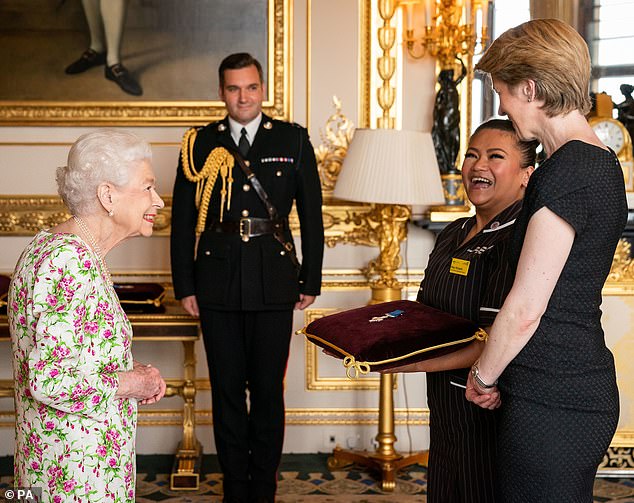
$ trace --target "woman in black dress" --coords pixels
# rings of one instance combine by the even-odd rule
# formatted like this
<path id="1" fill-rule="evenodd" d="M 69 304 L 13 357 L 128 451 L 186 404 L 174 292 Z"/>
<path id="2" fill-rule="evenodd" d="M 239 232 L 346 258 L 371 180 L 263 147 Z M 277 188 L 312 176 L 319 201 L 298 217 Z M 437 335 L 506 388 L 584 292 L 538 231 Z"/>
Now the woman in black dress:
<path id="1" fill-rule="evenodd" d="M 514 269 L 508 255 L 508 247 L 515 220 L 521 208 L 521 201 L 535 162 L 536 142 L 520 142 L 510 121 L 496 119 L 484 123 L 472 135 L 462 168 L 463 183 L 469 198 L 476 208 L 475 216 L 454 221 L 440 233 L 429 259 L 417 300 L 432 307 L 467 318 L 487 328 L 491 325 L 513 282 Z M 494 503 L 494 471 L 496 444 L 496 424 L 494 412 L 477 407 L 465 399 L 464 392 L 469 368 L 482 352 L 482 343 L 477 341 L 461 350 L 435 359 L 391 369 L 390 372 L 427 372 L 427 391 L 430 410 L 430 447 L 428 471 L 427 502 L 432 503 Z"/>
<path id="2" fill-rule="evenodd" d="M 494 408 L 500 404 L 496 488 L 501 502 L 591 502 L 594 476 L 617 427 L 619 404 L 613 356 L 606 346 L 600 320 L 601 291 L 611 266 L 614 252 L 628 217 L 622 170 L 614 153 L 601 143 L 583 116 L 590 108 L 588 89 L 591 65 L 587 45 L 575 30 L 559 20 L 532 20 L 504 33 L 493 43 L 475 68 L 490 74 L 500 101 L 499 113 L 509 116 L 520 138 L 541 140 L 547 158 L 530 179 L 521 213 L 517 220 L 513 244 L 518 260 L 515 282 L 495 321 L 480 359 L 473 365 L 467 386 L 466 398 L 483 407 Z"/>

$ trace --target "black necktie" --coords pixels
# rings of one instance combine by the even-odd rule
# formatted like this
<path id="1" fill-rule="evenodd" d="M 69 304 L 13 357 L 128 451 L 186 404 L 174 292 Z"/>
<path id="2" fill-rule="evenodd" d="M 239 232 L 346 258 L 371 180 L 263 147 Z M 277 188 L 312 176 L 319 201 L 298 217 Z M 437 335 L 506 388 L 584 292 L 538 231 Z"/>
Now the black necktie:
<path id="1" fill-rule="evenodd" d="M 243 127 L 241 130 L 241 135 L 239 141 L 238 148 L 242 156 L 245 157 L 247 156 L 250 146 L 249 142 L 246 135 L 247 133 L 245 128 Z"/>

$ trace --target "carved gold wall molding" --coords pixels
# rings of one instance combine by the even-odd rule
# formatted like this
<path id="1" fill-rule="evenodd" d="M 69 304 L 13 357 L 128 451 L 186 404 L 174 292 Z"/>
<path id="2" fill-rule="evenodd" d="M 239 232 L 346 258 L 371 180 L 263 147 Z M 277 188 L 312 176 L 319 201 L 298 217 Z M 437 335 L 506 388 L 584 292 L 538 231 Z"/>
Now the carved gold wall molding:
<path id="1" fill-rule="evenodd" d="M 392 18 L 393 18 L 398 5 L 396 0 L 378 0 L 378 12 L 384 24 L 378 28 L 378 41 L 379 45 L 382 50 L 382 55 L 378 57 L 377 62 L 378 73 L 382 81 L 381 87 L 377 89 L 377 95 L 378 103 L 383 112 L 381 117 L 377 119 L 377 127 L 391 129 L 395 127 L 395 118 L 391 116 L 390 110 L 394 104 L 396 97 L 396 89 L 391 85 L 391 81 L 396 69 L 396 58 L 393 54 L 393 50 L 396 38 L 396 28 L 391 25 Z"/>
<path id="2" fill-rule="evenodd" d="M 285 424 L 299 426 L 334 425 L 378 425 L 378 409 L 374 408 L 297 408 L 287 407 Z M 182 422 L 182 411 L 177 409 L 159 410 L 145 410 L 140 409 L 138 425 L 143 426 L 180 426 Z M 395 408 L 395 425 L 429 425 L 429 410 L 425 408 Z M 213 424 L 211 409 L 197 409 L 196 414 L 196 424 L 208 426 Z M 0 422 L 0 426 L 4 426 L 5 422 Z"/>
<path id="3" fill-rule="evenodd" d="M 359 81 L 359 121 L 360 127 L 367 128 L 371 127 L 371 106 L 372 94 L 371 90 L 372 72 L 372 43 L 371 39 L 372 31 L 372 0 L 360 0 L 360 47 L 359 70 L 361 77 Z"/>
<path id="4" fill-rule="evenodd" d="M 298 408 L 286 407 L 286 425 L 303 426 L 334 425 L 378 425 L 378 408 Z M 182 409 L 140 409 L 138 426 L 162 427 L 169 426 L 182 426 Z M 395 425 L 401 425 L 420 426 L 429 424 L 429 410 L 425 408 L 395 408 Z M 209 426 L 213 424 L 211 409 L 196 409 L 195 414 L 196 426 Z M 0 428 L 13 428 L 15 423 L 15 416 L 13 411 L 0 411 Z"/>
<path id="5" fill-rule="evenodd" d="M 69 218 L 70 214 L 59 196 L 46 195 L 0 195 L 0 236 L 27 236 L 35 234 L 41 229 L 53 227 Z M 171 219 L 171 196 L 162 196 L 165 202 L 165 208 L 160 209 L 154 223 L 155 235 L 164 236 L 169 234 Z"/>
<path id="6" fill-rule="evenodd" d="M 320 425 L 325 424 L 348 425 L 374 425 L 378 424 L 378 408 L 358 408 L 352 409 L 340 408 L 286 408 L 286 424 L 301 425 Z M 425 408 L 395 408 L 395 423 L 398 425 L 425 425 L 429 424 L 429 410 Z"/>
<path id="7" fill-rule="evenodd" d="M 631 282 L 634 286 L 634 262 L 631 255 L 631 243 L 622 237 L 619 241 L 614 255 L 610 272 L 608 276 L 606 286 L 607 286 L 611 283 L 624 283 Z"/>
<path id="8" fill-rule="evenodd" d="M 52 227 L 71 217 L 60 197 L 48 195 L 0 195 L 0 236 L 32 236 L 41 229 Z M 368 230 L 363 228 L 367 221 L 367 215 L 371 209 L 370 205 L 328 200 L 323 208 L 323 214 L 327 245 L 331 247 L 338 243 L 369 244 Z M 161 195 L 165 203 L 165 208 L 160 209 L 154 223 L 154 236 L 170 236 L 172 199 L 171 195 Z M 299 220 L 294 209 L 289 218 L 289 223 L 294 234 L 299 234 Z"/>
<path id="9" fill-rule="evenodd" d="M 333 96 L 333 102 L 335 109 L 335 113 L 328 118 L 324 129 L 320 131 L 320 135 L 322 142 L 315 150 L 323 193 L 327 197 L 331 195 L 340 172 L 343 161 L 347 153 L 347 150 L 354 134 L 354 126 L 342 112 L 342 102 L 335 96 Z"/>

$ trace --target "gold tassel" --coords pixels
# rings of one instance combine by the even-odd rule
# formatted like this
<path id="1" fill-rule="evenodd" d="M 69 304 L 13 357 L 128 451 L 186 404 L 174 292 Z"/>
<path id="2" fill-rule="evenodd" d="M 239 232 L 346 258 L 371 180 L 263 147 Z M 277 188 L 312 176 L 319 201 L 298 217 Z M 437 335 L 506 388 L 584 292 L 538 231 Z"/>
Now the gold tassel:
<path id="1" fill-rule="evenodd" d="M 196 184 L 195 204 L 199 212 L 196 228 L 196 235 L 200 235 L 204 231 L 212 192 L 219 172 L 221 173 L 222 183 L 221 194 L 220 221 L 222 221 L 225 202 L 228 210 L 230 206 L 231 188 L 233 181 L 232 172 L 234 165 L 234 157 L 223 147 L 216 147 L 209 154 L 201 170 L 196 170 L 193 161 L 193 147 L 197 133 L 197 129 L 193 128 L 186 132 L 183 137 L 181 149 L 181 158 L 184 174 L 188 181 Z M 227 182 L 229 186 L 227 191 Z"/>

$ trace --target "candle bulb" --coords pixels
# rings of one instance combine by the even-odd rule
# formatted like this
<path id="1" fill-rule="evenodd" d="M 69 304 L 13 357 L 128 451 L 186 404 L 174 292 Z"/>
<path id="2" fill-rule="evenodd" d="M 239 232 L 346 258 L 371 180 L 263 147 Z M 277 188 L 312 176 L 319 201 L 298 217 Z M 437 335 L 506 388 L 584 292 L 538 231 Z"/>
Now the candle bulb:
<path id="1" fill-rule="evenodd" d="M 435 0 L 425 0 L 425 23 L 426 27 L 428 27 L 432 25 L 432 2 L 436 3 L 435 2 Z"/>
<path id="2" fill-rule="evenodd" d="M 483 32 L 486 30 L 488 22 L 488 11 L 489 1 L 487 0 L 481 0 L 481 6 L 482 24 L 482 28 Z"/>
<path id="3" fill-rule="evenodd" d="M 406 22 L 406 27 L 408 31 L 412 31 L 413 27 L 413 4 L 408 2 L 405 6 Z"/>

